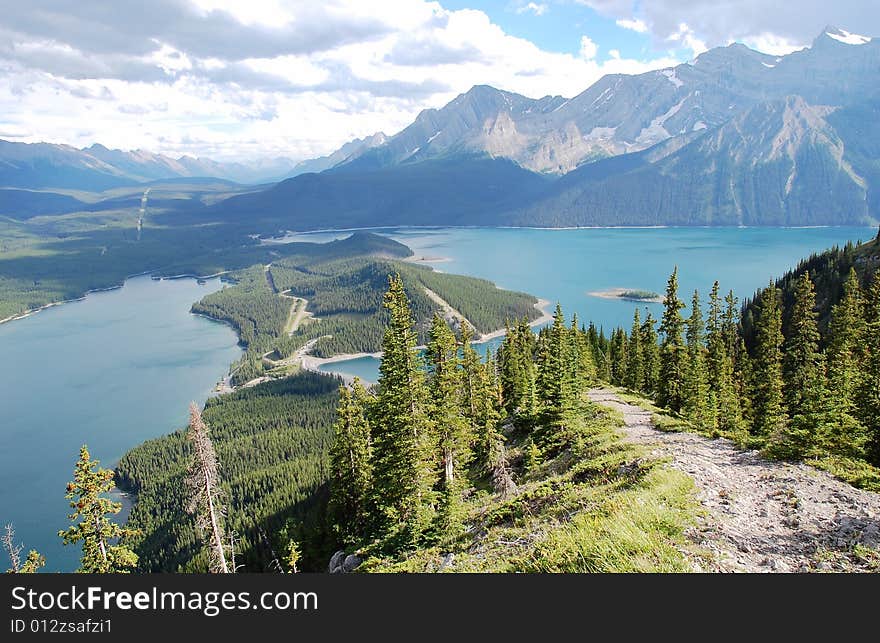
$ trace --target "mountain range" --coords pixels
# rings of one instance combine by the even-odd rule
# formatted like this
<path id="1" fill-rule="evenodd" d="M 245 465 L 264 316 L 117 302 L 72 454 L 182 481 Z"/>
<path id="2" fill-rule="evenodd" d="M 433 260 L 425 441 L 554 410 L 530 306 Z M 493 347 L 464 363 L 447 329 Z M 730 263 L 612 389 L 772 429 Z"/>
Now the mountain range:
<path id="1" fill-rule="evenodd" d="M 80 149 L 67 145 L 40 143 L 30 144 L 0 140 L 0 186 L 29 189 L 51 188 L 96 191 L 166 179 L 193 178 L 217 178 L 247 184 L 272 183 L 295 174 L 296 162 L 283 157 L 260 160 L 248 163 L 234 162 L 219 162 L 206 158 L 186 156 L 175 158 L 143 150 L 126 151 L 111 149 L 99 144 Z"/>
<path id="2" fill-rule="evenodd" d="M 380 133 L 350 143 L 330 155 L 287 168 L 292 177 L 266 189 L 233 197 L 205 209 L 204 215 L 301 230 L 325 227 L 416 224 L 535 225 L 808 225 L 869 223 L 880 217 L 880 41 L 828 26 L 809 47 L 785 56 L 770 56 L 736 44 L 709 50 L 690 63 L 637 75 L 607 75 L 572 99 L 552 95 L 537 99 L 478 85 L 441 108 L 422 111 L 410 126 L 390 137 Z M 150 178 L 170 167 L 185 177 L 205 173 L 228 178 L 229 170 L 201 159 L 169 159 L 141 152 L 125 153 L 95 146 L 77 151 L 89 157 L 70 166 L 82 180 L 92 170 Z M 8 184 L 8 145 L 0 144 L 0 184 Z M 50 176 L 49 168 L 32 164 L 33 175 Z"/>

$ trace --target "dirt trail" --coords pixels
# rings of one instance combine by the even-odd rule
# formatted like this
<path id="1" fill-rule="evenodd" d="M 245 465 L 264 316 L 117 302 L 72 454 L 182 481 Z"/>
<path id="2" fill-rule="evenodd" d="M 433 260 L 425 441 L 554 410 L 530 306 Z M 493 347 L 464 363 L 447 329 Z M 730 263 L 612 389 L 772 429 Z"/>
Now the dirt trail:
<path id="1" fill-rule="evenodd" d="M 687 474 L 695 481 L 704 514 L 688 536 L 697 546 L 712 553 L 711 571 L 784 572 L 809 571 L 880 571 L 880 494 L 859 490 L 807 465 L 766 461 L 756 451 L 742 451 L 726 439 L 709 439 L 692 433 L 666 433 L 654 429 L 650 412 L 622 401 L 609 389 L 595 389 L 589 392 L 593 401 L 619 411 L 624 415 L 626 440 L 653 447 L 654 455 L 669 457 L 671 466 Z"/>

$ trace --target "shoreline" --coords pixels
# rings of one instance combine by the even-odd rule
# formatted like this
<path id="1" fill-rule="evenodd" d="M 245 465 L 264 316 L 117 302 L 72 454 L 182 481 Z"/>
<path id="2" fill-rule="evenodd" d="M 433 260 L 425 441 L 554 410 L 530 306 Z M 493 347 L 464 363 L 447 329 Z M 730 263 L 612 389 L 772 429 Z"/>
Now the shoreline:
<path id="1" fill-rule="evenodd" d="M 440 256 L 419 256 L 413 255 L 402 260 L 405 262 L 419 264 L 448 263 L 453 261 L 452 257 Z"/>
<path id="2" fill-rule="evenodd" d="M 659 304 L 663 303 L 664 299 L 662 295 L 658 295 L 654 297 L 641 298 L 633 297 L 627 297 L 623 296 L 624 293 L 639 290 L 631 288 L 613 288 L 602 291 L 591 291 L 586 293 L 588 296 L 610 300 L 623 301 L 632 303 Z"/>
<path id="3" fill-rule="evenodd" d="M 36 314 L 42 311 L 56 306 L 83 301 L 91 294 L 111 291 L 121 289 L 128 280 L 139 277 L 148 275 L 152 275 L 155 271 L 146 271 L 126 276 L 121 284 L 103 288 L 90 289 L 84 292 L 82 296 L 68 299 L 51 302 L 37 308 L 27 310 L 0 320 L 0 324 L 6 323 L 26 318 Z M 184 275 L 164 276 L 154 280 L 156 281 L 185 279 L 189 278 L 194 279 L 210 279 L 219 277 L 231 271 L 224 271 L 216 274 L 202 276 L 185 274 Z"/>
<path id="4" fill-rule="evenodd" d="M 469 230 L 492 229 L 565 231 L 570 230 L 660 229 L 810 229 L 853 228 L 864 228 L 868 230 L 876 230 L 875 225 L 830 225 L 786 226 L 758 226 L 736 225 L 719 226 L 703 225 L 630 225 L 545 227 L 539 226 L 498 226 L 428 225 L 424 226 L 398 225 L 370 226 L 342 228 L 327 228 L 307 230 L 285 230 L 283 236 L 260 239 L 272 243 L 290 243 L 293 241 L 282 241 L 288 235 L 301 235 L 356 232 L 360 231 L 431 230 L 456 229 Z"/>
<path id="5" fill-rule="evenodd" d="M 320 371 L 320 367 L 324 365 L 369 357 L 375 359 L 381 359 L 383 352 L 370 353 L 366 352 L 340 354 L 325 358 L 316 357 L 304 352 L 299 359 L 300 367 L 305 370 L 325 375 L 341 375 L 346 383 L 350 383 L 350 379 L 354 377 L 341 371 Z M 530 327 L 538 326 L 553 320 L 553 315 L 548 309 L 551 303 L 548 299 L 539 298 L 533 305 L 542 315 L 529 323 Z M 471 343 L 475 346 L 480 345 L 506 335 L 506 328 L 501 328 L 481 336 Z M 300 351 L 311 349 L 311 346 L 303 346 Z M 416 348 L 424 349 L 424 345 Z"/>

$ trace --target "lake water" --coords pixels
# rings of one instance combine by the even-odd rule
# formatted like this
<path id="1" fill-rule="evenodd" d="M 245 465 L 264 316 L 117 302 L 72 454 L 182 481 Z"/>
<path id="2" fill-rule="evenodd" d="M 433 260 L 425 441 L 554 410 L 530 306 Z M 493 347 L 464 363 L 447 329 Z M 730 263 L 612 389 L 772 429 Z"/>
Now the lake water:
<path id="1" fill-rule="evenodd" d="M 562 305 L 568 318 L 576 312 L 583 323 L 592 320 L 607 330 L 620 325 L 630 328 L 635 307 L 648 307 L 658 319 L 663 306 L 592 297 L 587 293 L 618 288 L 643 289 L 663 294 L 669 274 L 677 264 L 679 269 L 680 297 L 689 304 L 694 289 L 700 289 L 704 303 L 716 278 L 724 294 L 732 288 L 741 301 L 810 255 L 836 244 L 873 238 L 877 229 L 862 227 L 832 227 L 828 228 L 642 228 L 553 230 L 512 228 L 504 229 L 463 228 L 378 230 L 410 246 L 418 256 L 448 258 L 446 262 L 430 263 L 437 270 L 486 278 L 505 288 L 523 291 Z M 321 370 L 357 375 L 368 381 L 376 380 L 378 361 L 370 357 L 324 365 Z M 291 235 L 288 239 L 323 241 L 348 236 L 344 232 Z"/>
<path id="2" fill-rule="evenodd" d="M 48 559 L 47 570 L 72 570 L 77 566 L 79 550 L 62 546 L 55 533 L 66 526 L 68 508 L 63 492 L 83 442 L 109 468 L 131 447 L 185 425 L 189 401 L 203 401 L 241 352 L 230 327 L 188 313 L 192 303 L 222 286 L 216 278 L 201 286 L 193 280 L 154 281 L 142 276 L 128 281 L 122 289 L 89 295 L 85 300 L 51 308 L 25 319 L 0 325 L 0 382 L 3 410 L 0 432 L 0 524 L 15 523 L 18 542 L 41 551 Z M 487 278 L 506 288 L 522 290 L 563 305 L 568 317 L 575 311 L 584 322 L 593 319 L 607 329 L 622 324 L 629 327 L 635 303 L 588 297 L 587 292 L 623 287 L 663 292 L 669 272 L 678 263 L 683 299 L 696 287 L 707 293 L 714 279 L 743 298 L 811 253 L 845 241 L 872 238 L 876 230 L 865 228 L 770 229 L 665 229 L 549 230 L 517 229 L 398 229 L 384 232 L 413 248 L 418 256 L 445 257 L 451 261 L 431 264 L 438 270 Z M 355 374 L 368 381 L 376 380 L 378 360 L 366 358 L 328 365 L 327 370 Z M 348 235 L 340 232 L 297 235 L 292 238 L 319 242 Z M 658 318 L 661 306 L 648 304 Z"/>
<path id="3" fill-rule="evenodd" d="M 0 325 L 0 388 L 4 405 L 0 430 L 0 526 L 13 522 L 18 542 L 45 554 L 49 571 L 72 571 L 78 564 L 80 548 L 62 545 L 56 531 L 67 527 L 68 501 L 63 497 L 81 446 L 87 444 L 92 455 L 111 468 L 126 451 L 147 439 L 162 435 L 186 425 L 189 401 L 203 402 L 240 352 L 235 334 L 229 326 L 190 314 L 190 304 L 222 286 L 217 278 L 200 285 L 190 279 L 154 281 L 147 277 L 130 278 L 121 289 L 91 294 L 84 300 L 53 307 L 24 319 Z"/>

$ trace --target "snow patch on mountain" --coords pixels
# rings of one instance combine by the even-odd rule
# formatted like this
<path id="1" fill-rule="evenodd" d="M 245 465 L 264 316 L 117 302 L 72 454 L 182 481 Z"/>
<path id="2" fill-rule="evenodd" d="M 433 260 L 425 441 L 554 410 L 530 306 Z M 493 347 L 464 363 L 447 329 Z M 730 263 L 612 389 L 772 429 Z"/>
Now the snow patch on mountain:
<path id="1" fill-rule="evenodd" d="M 871 37 L 855 34 L 839 28 L 838 29 L 826 31 L 825 34 L 831 38 L 839 42 L 850 45 L 861 45 L 866 44 L 872 41 Z"/>
<path id="2" fill-rule="evenodd" d="M 684 83 L 677 77 L 675 69 L 666 69 L 659 72 L 664 76 L 677 88 L 683 86 Z"/>

